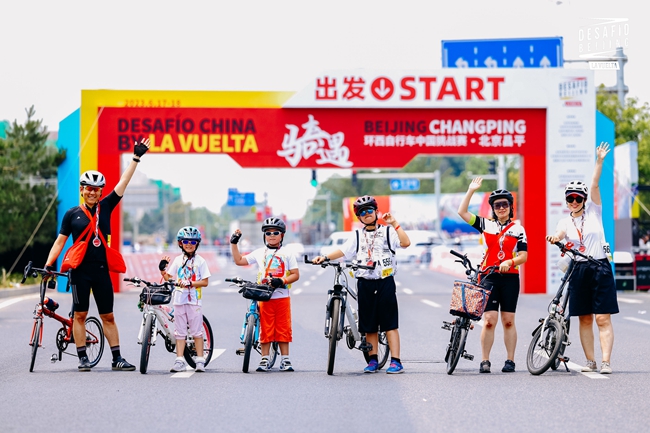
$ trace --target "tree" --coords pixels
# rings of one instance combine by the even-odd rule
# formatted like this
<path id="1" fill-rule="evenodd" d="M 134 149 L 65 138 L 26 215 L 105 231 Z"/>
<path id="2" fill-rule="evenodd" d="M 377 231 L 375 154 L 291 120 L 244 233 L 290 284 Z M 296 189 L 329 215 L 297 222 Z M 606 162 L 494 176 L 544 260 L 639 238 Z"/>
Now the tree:
<path id="1" fill-rule="evenodd" d="M 48 132 L 41 120 L 34 120 L 35 111 L 33 106 L 26 110 L 27 119 L 24 125 L 19 125 L 15 120 L 6 132 L 6 139 L 0 139 L 0 203 L 0 226 L 2 230 L 0 241 L 1 266 L 6 268 L 10 266 L 28 242 L 36 229 L 32 243 L 51 244 L 56 236 L 57 223 L 56 216 L 56 203 L 52 203 L 56 195 L 56 178 L 58 167 L 65 159 L 65 151 L 46 146 Z M 43 222 L 39 223 L 44 216 Z"/>

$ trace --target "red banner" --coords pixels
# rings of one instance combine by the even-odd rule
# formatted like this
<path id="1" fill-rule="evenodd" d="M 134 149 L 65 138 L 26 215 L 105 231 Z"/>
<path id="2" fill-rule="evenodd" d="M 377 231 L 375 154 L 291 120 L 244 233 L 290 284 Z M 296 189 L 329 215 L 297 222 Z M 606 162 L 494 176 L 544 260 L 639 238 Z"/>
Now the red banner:
<path id="1" fill-rule="evenodd" d="M 117 108 L 105 107 L 99 121 L 99 153 L 105 155 L 131 151 L 133 143 L 141 137 L 151 138 L 151 153 L 227 153 L 244 168 L 401 168 L 419 154 L 499 154 L 544 155 L 546 138 L 546 109 L 297 109 L 205 108 Z"/>

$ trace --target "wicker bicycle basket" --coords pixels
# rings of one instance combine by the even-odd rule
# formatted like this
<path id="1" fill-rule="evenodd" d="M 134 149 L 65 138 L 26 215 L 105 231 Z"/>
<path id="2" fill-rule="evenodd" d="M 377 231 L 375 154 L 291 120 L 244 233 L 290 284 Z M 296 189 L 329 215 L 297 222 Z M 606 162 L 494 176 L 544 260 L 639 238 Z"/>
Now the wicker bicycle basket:
<path id="1" fill-rule="evenodd" d="M 470 283 L 466 281 L 456 280 L 454 283 L 450 308 L 450 314 L 457 316 L 469 318 L 475 320 L 479 320 L 482 316 L 487 304 L 488 299 L 491 291 L 481 286 Z"/>

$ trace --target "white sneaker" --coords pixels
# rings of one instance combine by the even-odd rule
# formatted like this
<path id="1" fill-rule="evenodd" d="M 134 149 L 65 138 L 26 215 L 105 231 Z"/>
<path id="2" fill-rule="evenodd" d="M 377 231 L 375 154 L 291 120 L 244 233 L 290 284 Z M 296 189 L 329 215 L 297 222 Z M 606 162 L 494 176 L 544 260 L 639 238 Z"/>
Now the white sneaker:
<path id="1" fill-rule="evenodd" d="M 280 367 L 280 371 L 282 371 L 293 372 L 294 370 L 290 361 L 289 358 L 284 358 L 281 363 Z"/>
<path id="2" fill-rule="evenodd" d="M 602 362 L 600 372 L 602 374 L 610 374 L 612 373 L 612 369 L 609 362 Z"/>
<path id="3" fill-rule="evenodd" d="M 173 366 L 170 370 L 170 372 L 181 372 L 186 371 L 186 364 L 183 358 L 177 357 Z"/>
<path id="4" fill-rule="evenodd" d="M 582 366 L 581 372 L 596 372 L 597 370 L 597 365 L 595 361 L 593 360 L 588 360 L 585 366 L 583 368 Z"/>
<path id="5" fill-rule="evenodd" d="M 269 362 L 267 357 L 262 357 L 260 362 L 256 370 L 256 371 L 261 372 L 265 372 L 269 370 Z"/>
<path id="6" fill-rule="evenodd" d="M 195 364 L 196 364 L 195 368 L 195 372 L 205 372 L 205 359 L 202 357 L 197 357 L 195 360 Z"/>

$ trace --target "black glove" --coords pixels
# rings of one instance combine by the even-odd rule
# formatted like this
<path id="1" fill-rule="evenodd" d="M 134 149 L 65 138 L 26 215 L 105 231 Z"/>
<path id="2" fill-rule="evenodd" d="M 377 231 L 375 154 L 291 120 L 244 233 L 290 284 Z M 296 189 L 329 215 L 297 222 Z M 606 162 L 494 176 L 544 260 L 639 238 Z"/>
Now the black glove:
<path id="1" fill-rule="evenodd" d="M 160 271 L 164 271 L 169 263 L 167 260 L 163 259 L 162 259 L 159 264 L 159 269 Z"/>
<path id="2" fill-rule="evenodd" d="M 270 283 L 273 288 L 277 288 L 285 286 L 284 285 L 284 283 L 282 279 L 278 278 L 273 278 Z"/>
<path id="3" fill-rule="evenodd" d="M 140 157 L 146 153 L 149 149 L 149 148 L 145 143 L 145 139 L 142 139 L 140 143 L 136 143 L 134 146 L 134 155 L 138 157 Z"/>
<path id="4" fill-rule="evenodd" d="M 45 270 L 49 272 L 53 272 L 56 271 L 56 267 L 51 265 L 46 265 L 45 268 Z"/>
<path id="5" fill-rule="evenodd" d="M 237 244 L 239 241 L 242 235 L 242 233 L 240 232 L 238 233 L 236 232 L 231 235 L 230 242 L 232 244 Z"/>

